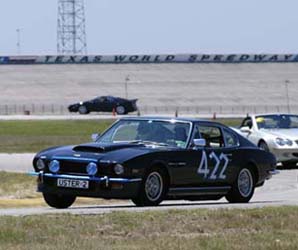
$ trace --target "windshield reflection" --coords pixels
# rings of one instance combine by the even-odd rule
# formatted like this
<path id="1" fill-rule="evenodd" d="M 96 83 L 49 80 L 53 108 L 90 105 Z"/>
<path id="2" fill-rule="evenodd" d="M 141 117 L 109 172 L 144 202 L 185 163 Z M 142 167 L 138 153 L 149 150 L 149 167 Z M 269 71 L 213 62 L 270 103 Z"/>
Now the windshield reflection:
<path id="1" fill-rule="evenodd" d="M 172 146 L 182 148 L 186 148 L 188 139 L 190 132 L 190 123 L 186 122 L 170 121 L 146 120 L 121 120 L 118 122 L 104 133 L 97 141 L 99 143 L 119 143 L 123 142 L 130 143 L 137 143 L 152 144 L 160 146 Z"/>
<path id="2" fill-rule="evenodd" d="M 264 116 L 257 116 L 256 119 L 257 125 L 259 129 L 285 129 L 298 128 L 298 116 L 296 115 L 266 115 Z"/>

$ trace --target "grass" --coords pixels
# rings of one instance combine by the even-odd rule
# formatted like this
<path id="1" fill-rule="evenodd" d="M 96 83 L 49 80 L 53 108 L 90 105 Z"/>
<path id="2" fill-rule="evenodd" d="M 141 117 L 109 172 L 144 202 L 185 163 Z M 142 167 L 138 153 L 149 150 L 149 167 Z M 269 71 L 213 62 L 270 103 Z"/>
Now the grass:
<path id="1" fill-rule="evenodd" d="M 37 197 L 36 188 L 36 178 L 34 178 L 25 174 L 19 173 L 10 173 L 1 171 L 0 174 L 0 199 L 26 199 L 35 198 Z M 0 203 L 1 205 L 1 200 Z"/>
<path id="2" fill-rule="evenodd" d="M 36 177 L 33 177 L 26 174 L 18 173 L 11 173 L 0 171 L 0 208 L 13 208 L 28 207 L 47 206 L 42 197 L 41 193 L 36 192 Z M 99 205 L 115 203 L 120 201 L 112 200 L 97 199 L 85 198 L 78 198 L 75 203 L 77 205 L 87 204 L 90 205 Z"/>
<path id="3" fill-rule="evenodd" d="M 238 209 L 228 210 L 207 210 L 203 209 L 191 210 L 173 210 L 136 213 L 130 212 L 114 212 L 109 214 L 95 215 L 50 215 L 17 217 L 0 217 L 0 249 L 66 249 L 162 249 L 208 249 L 227 249 L 231 250 L 236 249 L 246 250 L 257 249 L 297 249 L 298 241 L 297 233 L 298 229 L 298 209 L 294 207 L 253 209 L 243 210 Z"/>
<path id="4" fill-rule="evenodd" d="M 75 120 L 55 121 L 49 120 L 51 121 L 0 121 L 0 152 L 5 153 L 13 153 L 36 152 L 49 147 L 59 145 L 77 144 L 90 141 L 90 137 L 92 133 L 102 133 L 114 120 L 101 120 L 97 121 L 91 120 Z M 241 119 L 217 119 L 216 121 L 225 123 L 230 126 L 236 126 L 240 124 Z"/>
<path id="5" fill-rule="evenodd" d="M 1 121 L 0 124 L 0 152 L 11 153 L 36 152 L 51 146 L 59 145 L 76 144 L 91 141 L 90 137 L 92 133 L 100 133 L 112 123 L 112 120 L 106 120 L 98 121 L 90 120 L 84 121 L 76 120 L 54 121 Z"/>

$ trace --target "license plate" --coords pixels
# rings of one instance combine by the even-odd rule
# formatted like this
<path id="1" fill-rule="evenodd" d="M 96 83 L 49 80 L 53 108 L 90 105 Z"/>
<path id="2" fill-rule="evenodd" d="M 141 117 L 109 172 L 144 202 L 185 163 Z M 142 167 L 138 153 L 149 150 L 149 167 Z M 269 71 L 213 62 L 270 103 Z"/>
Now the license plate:
<path id="1" fill-rule="evenodd" d="M 78 180 L 62 179 L 58 179 L 57 181 L 57 185 L 58 187 L 73 188 L 84 189 L 88 189 L 89 187 L 89 181 L 82 180 Z"/>

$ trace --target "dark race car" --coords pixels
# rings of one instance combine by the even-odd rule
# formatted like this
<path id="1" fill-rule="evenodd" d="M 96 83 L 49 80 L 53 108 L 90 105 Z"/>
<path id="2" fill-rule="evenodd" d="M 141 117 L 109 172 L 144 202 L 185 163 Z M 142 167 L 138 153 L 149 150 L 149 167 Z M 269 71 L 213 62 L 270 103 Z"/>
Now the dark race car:
<path id="1" fill-rule="evenodd" d="M 117 114 L 121 115 L 136 111 L 138 110 L 137 105 L 136 106 L 137 99 L 128 100 L 123 98 L 110 96 L 100 96 L 102 97 L 97 97 L 91 100 L 70 105 L 67 109 L 71 112 L 78 112 L 81 114 L 87 114 L 94 111 L 95 112 L 111 112 L 114 110 Z"/>
<path id="2" fill-rule="evenodd" d="M 122 118 L 115 123 L 92 143 L 73 146 L 54 147 L 40 152 L 35 156 L 33 164 L 35 171 L 32 175 L 38 176 L 38 191 L 43 193 L 43 197 L 48 205 L 57 208 L 66 208 L 72 205 L 77 196 L 109 198 L 130 199 L 138 206 L 154 206 L 167 199 L 208 200 L 215 200 L 225 197 L 230 202 L 249 202 L 254 193 L 255 188 L 264 184 L 265 180 L 276 174 L 276 160 L 273 154 L 260 149 L 243 137 L 224 125 L 214 122 L 191 119 L 143 118 Z"/>

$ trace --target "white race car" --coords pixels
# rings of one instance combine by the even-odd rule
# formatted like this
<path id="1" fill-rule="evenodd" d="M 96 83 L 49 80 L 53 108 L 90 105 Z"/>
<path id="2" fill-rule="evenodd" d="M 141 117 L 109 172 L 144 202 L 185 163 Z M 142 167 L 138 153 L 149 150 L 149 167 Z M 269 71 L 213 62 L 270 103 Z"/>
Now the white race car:
<path id="1" fill-rule="evenodd" d="M 295 167 L 298 161 L 298 115 L 284 114 L 267 114 L 265 115 L 252 115 L 247 117 L 243 120 L 241 125 L 237 132 L 248 139 L 255 144 L 261 148 L 272 153 L 276 156 L 278 162 L 281 162 L 284 167 L 287 168 Z"/>

